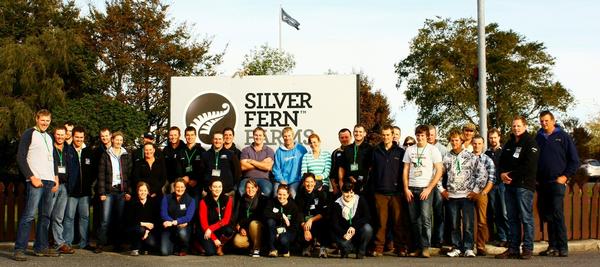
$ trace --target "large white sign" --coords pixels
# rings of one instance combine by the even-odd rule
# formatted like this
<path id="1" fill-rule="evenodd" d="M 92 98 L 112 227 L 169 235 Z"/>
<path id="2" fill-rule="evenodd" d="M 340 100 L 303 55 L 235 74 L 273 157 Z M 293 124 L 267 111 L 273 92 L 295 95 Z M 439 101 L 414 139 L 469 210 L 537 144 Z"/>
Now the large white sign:
<path id="1" fill-rule="evenodd" d="M 351 128 L 356 124 L 358 115 L 358 75 L 322 75 L 288 76 L 271 76 L 217 77 L 175 77 L 171 79 L 170 120 L 171 126 L 177 126 L 182 130 L 189 126 L 195 127 L 198 135 L 198 141 L 206 148 L 210 147 L 212 134 L 228 127 L 235 129 L 235 145 L 240 149 L 252 143 L 252 130 L 259 126 L 266 130 L 266 143 L 274 149 L 283 143 L 281 130 L 288 125 L 294 129 L 296 141 L 308 146 L 307 137 L 314 132 L 320 136 L 322 149 L 331 151 L 340 145 L 336 135 L 341 128 Z"/>

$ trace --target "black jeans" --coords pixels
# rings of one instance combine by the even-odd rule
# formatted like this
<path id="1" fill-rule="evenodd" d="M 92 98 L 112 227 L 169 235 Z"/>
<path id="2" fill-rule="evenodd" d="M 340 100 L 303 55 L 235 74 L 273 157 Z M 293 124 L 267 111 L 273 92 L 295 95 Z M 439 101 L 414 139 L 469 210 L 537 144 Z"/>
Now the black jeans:
<path id="1" fill-rule="evenodd" d="M 555 182 L 551 182 L 538 185 L 538 208 L 540 215 L 542 221 L 547 223 L 547 228 L 549 243 L 549 247 L 561 251 L 568 251 L 567 233 L 564 216 L 564 198 L 566 189 L 566 185 Z"/>

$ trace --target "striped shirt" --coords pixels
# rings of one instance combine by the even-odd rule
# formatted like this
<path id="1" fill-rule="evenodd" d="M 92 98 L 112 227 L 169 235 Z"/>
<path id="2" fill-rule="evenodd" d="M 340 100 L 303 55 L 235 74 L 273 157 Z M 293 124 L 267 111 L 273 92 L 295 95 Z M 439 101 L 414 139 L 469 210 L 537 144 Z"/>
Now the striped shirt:
<path id="1" fill-rule="evenodd" d="M 302 166 L 301 170 L 303 174 L 309 172 L 313 173 L 318 180 L 318 177 L 322 177 L 322 181 L 324 186 L 331 188 L 331 185 L 329 177 L 331 166 L 331 153 L 327 151 L 320 151 L 319 157 L 315 160 L 314 155 L 311 150 L 311 152 L 304 154 L 302 161 Z"/>
<path id="2" fill-rule="evenodd" d="M 484 165 L 488 175 L 488 179 L 486 182 L 486 184 L 490 182 L 495 184 L 496 176 L 496 172 L 495 165 L 493 161 L 488 155 L 484 154 L 480 154 L 479 156 L 478 154 L 479 159 L 483 165 Z M 485 187 L 485 186 L 486 185 L 482 186 Z"/>

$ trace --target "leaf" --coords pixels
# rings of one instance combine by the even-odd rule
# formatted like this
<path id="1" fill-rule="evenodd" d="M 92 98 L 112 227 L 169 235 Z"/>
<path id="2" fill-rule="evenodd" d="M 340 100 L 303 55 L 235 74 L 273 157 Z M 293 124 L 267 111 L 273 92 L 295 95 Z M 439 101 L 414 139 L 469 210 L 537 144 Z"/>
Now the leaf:
<path id="1" fill-rule="evenodd" d="M 211 111 L 203 113 L 197 116 L 190 125 L 195 128 L 199 135 L 210 135 L 210 131 L 214 125 L 226 116 L 230 112 L 230 107 L 228 103 L 223 103 L 222 106 L 225 109 L 222 111 Z"/>

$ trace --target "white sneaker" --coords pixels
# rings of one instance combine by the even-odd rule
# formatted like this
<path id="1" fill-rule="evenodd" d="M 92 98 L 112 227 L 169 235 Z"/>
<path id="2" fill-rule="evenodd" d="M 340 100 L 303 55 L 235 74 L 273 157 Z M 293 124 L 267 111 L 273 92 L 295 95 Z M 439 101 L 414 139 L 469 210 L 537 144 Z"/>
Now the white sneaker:
<path id="1" fill-rule="evenodd" d="M 253 250 L 253 253 L 250 255 L 253 257 L 260 257 L 260 251 L 258 250 Z"/>
<path id="2" fill-rule="evenodd" d="M 140 254 L 139 255 L 139 250 L 132 250 L 130 253 L 131 256 L 139 256 Z"/>
<path id="3" fill-rule="evenodd" d="M 476 255 L 473 250 L 469 250 L 471 249 L 467 250 L 466 249 L 464 256 L 467 257 L 476 257 Z"/>
<path id="4" fill-rule="evenodd" d="M 452 257 L 456 257 L 460 256 L 461 252 L 461 251 L 455 248 L 451 250 L 452 251 L 447 252 L 447 256 Z"/>

